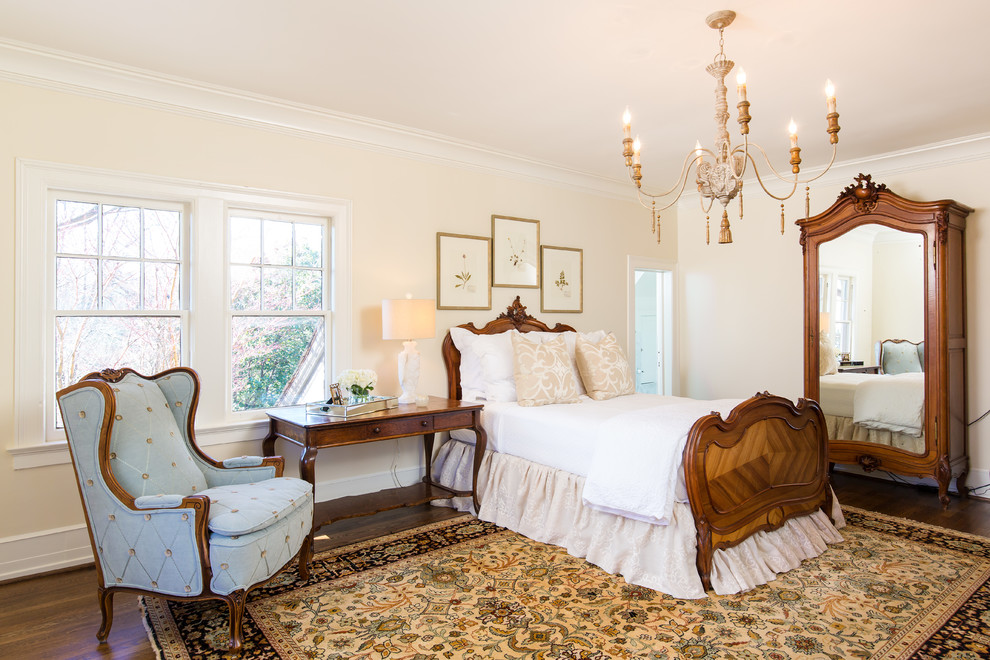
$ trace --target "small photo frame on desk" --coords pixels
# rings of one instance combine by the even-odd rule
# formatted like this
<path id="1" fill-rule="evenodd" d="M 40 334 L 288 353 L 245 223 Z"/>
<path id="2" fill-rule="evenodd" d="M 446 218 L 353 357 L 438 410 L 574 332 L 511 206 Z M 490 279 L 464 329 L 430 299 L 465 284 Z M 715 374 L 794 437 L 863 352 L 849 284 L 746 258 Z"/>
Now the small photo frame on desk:
<path id="1" fill-rule="evenodd" d="M 539 256 L 540 236 L 539 221 L 527 219 L 492 215 L 492 287 L 539 288 Z"/>
<path id="2" fill-rule="evenodd" d="M 437 232 L 437 310 L 487 310 L 491 309 L 490 252 L 491 239 L 483 237 L 444 233 Z"/>
<path id="3" fill-rule="evenodd" d="M 541 271 L 541 312 L 562 313 L 583 313 L 583 249 L 549 246 L 541 246 Z"/>

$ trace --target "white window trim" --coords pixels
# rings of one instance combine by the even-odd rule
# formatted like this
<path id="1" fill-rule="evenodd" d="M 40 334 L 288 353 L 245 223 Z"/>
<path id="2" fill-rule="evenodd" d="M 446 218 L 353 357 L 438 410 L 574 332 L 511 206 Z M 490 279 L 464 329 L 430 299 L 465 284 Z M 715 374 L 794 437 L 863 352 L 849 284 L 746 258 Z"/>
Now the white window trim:
<path id="1" fill-rule="evenodd" d="M 49 306 L 51 234 L 47 214 L 48 192 L 52 189 L 167 200 L 189 205 L 189 265 L 198 277 L 216 277 L 226 285 L 225 248 L 217 252 L 217 246 L 226 246 L 226 213 L 228 206 L 331 217 L 331 263 L 329 299 L 331 362 L 335 370 L 349 366 L 352 343 L 351 233 L 351 201 L 312 195 L 298 194 L 22 159 L 17 160 L 16 170 L 15 325 L 14 444 L 8 447 L 16 469 L 70 462 L 66 442 L 46 436 L 47 420 L 53 416 L 44 383 L 52 364 L 43 330 Z M 254 419 L 226 412 L 223 420 L 214 420 L 196 429 L 203 446 L 255 440 L 263 435 L 268 421 L 262 412 Z M 205 300 L 201 288 L 193 286 L 188 308 L 196 323 L 226 329 L 225 306 L 221 301 Z M 209 373 L 225 373 L 206 363 L 211 358 L 193 344 L 186 353 L 194 366 Z M 215 356 L 223 370 L 229 361 L 222 356 Z M 200 218 L 218 219 L 208 223 Z"/>

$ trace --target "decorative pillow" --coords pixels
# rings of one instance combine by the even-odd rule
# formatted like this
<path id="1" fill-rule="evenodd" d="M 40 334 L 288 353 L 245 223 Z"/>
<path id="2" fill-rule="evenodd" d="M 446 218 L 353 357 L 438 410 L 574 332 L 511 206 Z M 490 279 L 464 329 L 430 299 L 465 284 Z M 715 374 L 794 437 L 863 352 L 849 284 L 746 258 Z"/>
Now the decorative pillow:
<path id="1" fill-rule="evenodd" d="M 564 337 L 548 338 L 543 344 L 532 341 L 517 333 L 511 336 L 514 352 L 514 373 L 518 402 L 520 406 L 536 406 L 557 403 L 573 403 L 578 401 L 579 397 L 566 348 Z"/>
<path id="2" fill-rule="evenodd" d="M 582 395 L 587 393 L 581 378 L 580 372 L 577 365 L 576 358 L 576 338 L 579 336 L 592 343 L 598 344 L 607 334 L 605 330 L 598 330 L 587 333 L 580 333 L 573 331 L 567 331 L 562 333 L 548 332 L 535 332 L 527 333 L 528 338 L 538 337 L 541 343 L 548 338 L 563 336 L 565 340 L 574 378 L 577 385 L 578 393 Z"/>
<path id="3" fill-rule="evenodd" d="M 614 335 L 610 332 L 597 344 L 588 341 L 579 335 L 576 339 L 576 360 L 582 380 L 589 396 L 596 400 L 604 400 L 635 392 L 635 384 L 629 364 Z"/>
<path id="4" fill-rule="evenodd" d="M 466 401 L 482 400 L 487 398 L 486 379 L 482 363 L 482 355 L 494 355 L 496 360 L 504 364 L 512 364 L 512 344 L 508 336 L 516 330 L 495 335 L 478 335 L 464 328 L 452 327 L 450 331 L 451 339 L 461 355 L 460 376 L 462 393 L 461 398 Z"/>
<path id="5" fill-rule="evenodd" d="M 825 331 L 820 333 L 820 375 L 827 375 L 836 374 L 838 370 L 838 362 L 834 345 Z"/>
<path id="6" fill-rule="evenodd" d="M 881 372 L 890 375 L 904 373 L 915 373 L 923 371 L 922 361 L 919 355 L 919 346 L 908 341 L 898 342 L 886 340 L 881 343 Z M 921 356 L 923 356 L 923 348 L 920 348 Z"/>

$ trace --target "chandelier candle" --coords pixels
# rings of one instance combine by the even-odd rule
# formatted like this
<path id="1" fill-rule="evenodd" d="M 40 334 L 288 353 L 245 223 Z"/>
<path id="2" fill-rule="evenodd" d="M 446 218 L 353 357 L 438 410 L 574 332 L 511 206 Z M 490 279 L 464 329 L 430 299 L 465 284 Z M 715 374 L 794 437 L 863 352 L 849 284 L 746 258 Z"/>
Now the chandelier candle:
<path id="1" fill-rule="evenodd" d="M 715 200 L 723 206 L 718 243 L 732 243 L 732 238 L 726 206 L 738 196 L 741 220 L 743 178 L 750 163 L 761 188 L 772 198 L 781 202 L 781 234 L 784 234 L 784 201 L 790 198 L 801 184 L 805 185 L 805 214 L 810 217 L 810 188 L 807 184 L 819 178 L 829 170 L 836 158 L 839 127 L 834 84 L 829 80 L 826 85 L 827 131 L 832 149 L 831 160 L 818 174 L 803 180 L 799 178 L 801 161 L 796 126 L 792 120 L 789 127 L 791 176 L 781 174 L 772 166 L 764 148 L 749 141 L 750 104 L 747 99 L 746 73 L 740 68 L 736 81 L 738 122 L 743 140 L 741 145 L 733 146 L 727 128 L 729 117 L 725 79 L 735 64 L 724 56 L 724 29 L 732 23 L 736 13 L 726 10 L 713 13 L 706 18 L 708 26 L 719 31 L 719 52 L 705 70 L 715 78 L 715 141 L 713 149 L 703 148 L 699 142 L 685 157 L 680 176 L 669 190 L 655 194 L 644 191 L 642 185 L 641 145 L 638 138 L 632 139 L 631 116 L 628 107 L 623 114 L 623 156 L 640 203 L 651 211 L 654 231 L 659 244 L 660 223 L 657 214 L 675 204 L 684 192 L 690 174 L 693 169 L 701 207 L 707 218 Z M 791 185 L 790 191 L 779 196 L 768 191 L 750 150 L 751 146 L 762 153 L 768 170 L 774 177 Z M 657 199 L 674 196 L 666 205 L 657 208 Z M 706 243 L 709 241 L 706 228 Z"/>

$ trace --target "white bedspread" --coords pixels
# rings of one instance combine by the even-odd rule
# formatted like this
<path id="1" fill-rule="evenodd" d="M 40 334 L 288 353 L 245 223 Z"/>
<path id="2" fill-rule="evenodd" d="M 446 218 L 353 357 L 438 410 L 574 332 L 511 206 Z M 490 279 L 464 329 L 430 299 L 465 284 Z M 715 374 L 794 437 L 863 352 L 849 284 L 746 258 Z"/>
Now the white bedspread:
<path id="1" fill-rule="evenodd" d="M 655 524 L 668 525 L 671 521 L 675 498 L 675 488 L 683 474 L 683 453 L 689 430 L 697 420 L 713 411 L 721 413 L 725 417 L 742 399 L 706 401 L 679 399 L 675 401 L 664 401 L 659 405 L 617 415 L 599 425 L 592 459 L 583 493 L 583 503 L 596 509 Z"/>
<path id="2" fill-rule="evenodd" d="M 854 399 L 854 422 L 868 428 L 894 431 L 917 437 L 923 432 L 924 408 L 924 373 L 904 373 L 895 375 L 885 375 L 862 382 L 856 388 Z"/>
<path id="3" fill-rule="evenodd" d="M 820 376 L 820 387 L 819 402 L 824 413 L 835 416 L 852 418 L 854 414 L 854 400 L 856 390 L 860 383 L 882 377 L 876 374 L 869 374 L 852 372 Z"/>

